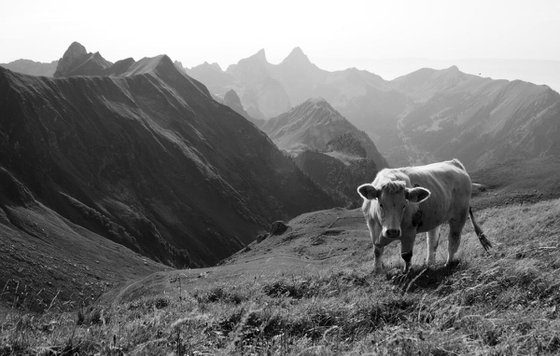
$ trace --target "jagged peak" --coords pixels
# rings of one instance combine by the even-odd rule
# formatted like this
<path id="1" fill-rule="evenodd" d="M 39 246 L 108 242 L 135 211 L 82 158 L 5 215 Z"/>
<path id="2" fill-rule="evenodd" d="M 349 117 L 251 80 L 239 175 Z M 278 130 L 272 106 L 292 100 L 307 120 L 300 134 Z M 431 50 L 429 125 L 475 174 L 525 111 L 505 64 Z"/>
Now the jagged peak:
<path id="1" fill-rule="evenodd" d="M 67 49 L 58 63 L 57 68 L 54 74 L 54 77 L 97 74 L 111 65 L 112 63 L 104 59 L 99 52 L 92 53 L 88 53 L 85 47 L 81 44 L 75 41 Z M 82 70 L 85 63 L 88 69 Z"/>
<path id="2" fill-rule="evenodd" d="M 101 55 L 99 51 L 98 51 L 93 54 L 93 58 L 104 60 L 105 60 Z"/>
<path id="3" fill-rule="evenodd" d="M 266 60 L 266 56 L 265 49 L 264 48 L 260 49 L 255 55 L 252 56 L 255 57 L 260 58 Z"/>
<path id="4" fill-rule="evenodd" d="M 297 46 L 293 48 L 289 55 L 290 56 L 306 56 L 301 48 L 302 47 Z"/>
<path id="5" fill-rule="evenodd" d="M 327 100 L 322 97 L 315 97 L 307 99 L 304 103 L 301 104 L 313 105 L 328 106 L 330 107 L 330 105 L 327 101 Z"/>
<path id="6" fill-rule="evenodd" d="M 321 97 L 315 97 L 309 99 L 295 107 L 289 112 L 296 113 L 306 112 L 308 116 L 311 113 L 320 113 L 320 118 L 325 114 L 333 121 L 345 120 L 343 116 L 335 109 L 328 102 L 328 101 Z"/>
<path id="7" fill-rule="evenodd" d="M 206 61 L 201 64 L 191 67 L 190 70 L 210 70 L 214 71 L 223 72 L 223 70 L 220 65 L 216 62 L 212 63 Z"/>
<path id="8" fill-rule="evenodd" d="M 135 75 L 140 74 L 149 73 L 161 70 L 172 70 L 177 71 L 177 69 L 173 63 L 169 56 L 164 54 L 153 57 L 145 57 L 141 59 L 132 65 L 128 70 L 127 75 Z"/>
<path id="9" fill-rule="evenodd" d="M 204 64 L 211 68 L 216 70 L 219 71 L 223 71 L 220 65 L 216 62 L 211 63 L 207 62 L 204 62 Z"/>
<path id="10" fill-rule="evenodd" d="M 238 94 L 237 93 L 234 89 L 229 89 L 224 95 L 224 101 L 227 101 L 232 102 L 232 101 L 241 103 L 241 101 Z"/>
<path id="11" fill-rule="evenodd" d="M 71 43 L 71 44 L 64 53 L 62 58 L 68 57 L 72 58 L 76 58 L 87 54 L 87 50 L 86 49 L 83 45 L 76 41 L 75 41 Z"/>
<path id="12" fill-rule="evenodd" d="M 295 47 L 290 53 L 282 62 L 283 64 L 290 63 L 296 63 L 300 64 L 304 63 L 306 64 L 311 63 L 309 59 L 305 53 L 304 53 L 300 47 Z"/>
<path id="13" fill-rule="evenodd" d="M 245 59 L 246 60 L 251 61 L 255 61 L 265 63 L 267 63 L 267 60 L 265 50 L 264 48 L 263 48 L 259 50 L 259 51 Z"/>
<path id="14" fill-rule="evenodd" d="M 246 58 L 239 60 L 236 64 L 232 64 L 227 68 L 226 72 L 229 72 L 238 70 L 241 68 L 249 68 L 251 71 L 253 66 L 259 68 L 267 67 L 269 64 L 266 58 L 265 50 L 261 48 L 258 52 Z"/>

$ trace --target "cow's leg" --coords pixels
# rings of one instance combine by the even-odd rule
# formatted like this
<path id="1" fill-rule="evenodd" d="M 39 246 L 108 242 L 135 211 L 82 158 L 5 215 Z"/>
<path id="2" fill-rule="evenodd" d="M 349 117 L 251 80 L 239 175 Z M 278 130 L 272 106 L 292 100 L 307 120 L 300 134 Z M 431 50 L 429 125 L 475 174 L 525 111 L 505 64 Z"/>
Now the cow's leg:
<path id="1" fill-rule="evenodd" d="M 374 269 L 375 273 L 381 273 L 385 270 L 384 269 L 382 262 L 382 257 L 384 249 L 384 246 L 383 246 L 379 244 L 375 244 L 374 247 Z"/>
<path id="2" fill-rule="evenodd" d="M 448 248 L 448 256 L 446 266 L 450 265 L 454 262 L 456 262 L 456 254 L 460 245 L 461 237 L 462 230 L 465 224 L 467 216 L 467 212 L 465 209 L 464 213 L 460 214 L 457 218 L 452 218 L 449 222 Z"/>
<path id="3" fill-rule="evenodd" d="M 374 272 L 377 273 L 383 272 L 382 256 L 384 249 L 384 245 L 380 243 L 381 228 L 380 224 L 373 219 L 367 219 L 367 224 L 372 242 L 374 250 Z"/>
<path id="4" fill-rule="evenodd" d="M 410 231 L 404 232 L 403 230 L 403 235 L 401 239 L 401 256 L 405 264 L 403 271 L 405 273 L 409 272 L 411 266 L 411 262 L 413 254 L 413 248 L 416 235 L 416 231 Z"/>
<path id="5" fill-rule="evenodd" d="M 427 237 L 427 245 L 426 250 L 427 248 L 426 257 L 426 263 L 428 266 L 433 264 L 435 263 L 436 253 L 437 248 L 439 243 L 439 232 L 440 228 L 439 226 L 431 230 L 426 233 Z"/>

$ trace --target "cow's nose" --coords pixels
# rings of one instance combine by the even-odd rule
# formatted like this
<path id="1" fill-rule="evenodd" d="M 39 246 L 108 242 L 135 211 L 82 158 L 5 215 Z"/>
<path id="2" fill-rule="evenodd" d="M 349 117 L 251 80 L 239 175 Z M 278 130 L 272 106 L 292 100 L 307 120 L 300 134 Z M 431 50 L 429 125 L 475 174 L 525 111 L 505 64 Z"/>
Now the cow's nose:
<path id="1" fill-rule="evenodd" d="M 386 232 L 387 237 L 391 238 L 395 238 L 400 236 L 400 230 L 396 229 L 388 229 Z"/>

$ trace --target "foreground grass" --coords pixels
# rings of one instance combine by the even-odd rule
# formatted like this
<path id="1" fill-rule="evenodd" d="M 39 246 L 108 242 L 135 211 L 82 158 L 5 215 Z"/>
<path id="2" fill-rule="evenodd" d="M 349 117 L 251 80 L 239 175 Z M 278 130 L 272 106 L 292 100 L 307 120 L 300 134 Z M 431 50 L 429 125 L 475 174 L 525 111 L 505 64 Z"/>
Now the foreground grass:
<path id="1" fill-rule="evenodd" d="M 484 255 L 480 249 L 464 250 L 462 263 L 450 269 L 438 265 L 428 270 L 418 264 L 410 275 L 404 277 L 393 269 L 386 275 L 371 275 L 371 257 L 357 261 L 355 268 L 332 266 L 323 270 L 267 274 L 266 278 L 242 277 L 230 281 L 212 282 L 188 291 L 176 276 L 177 292 L 157 295 L 118 305 L 92 308 L 75 313 L 57 313 L 52 310 L 40 315 L 4 310 L 0 315 L 0 354 L 146 354 L 306 354 L 310 355 L 351 354 L 432 354 L 436 355 L 479 354 L 509 355 L 524 354 L 559 354 L 560 347 L 560 201 L 549 201 L 527 206 L 519 205 L 484 210 L 479 219 L 495 245 L 492 255 Z"/>

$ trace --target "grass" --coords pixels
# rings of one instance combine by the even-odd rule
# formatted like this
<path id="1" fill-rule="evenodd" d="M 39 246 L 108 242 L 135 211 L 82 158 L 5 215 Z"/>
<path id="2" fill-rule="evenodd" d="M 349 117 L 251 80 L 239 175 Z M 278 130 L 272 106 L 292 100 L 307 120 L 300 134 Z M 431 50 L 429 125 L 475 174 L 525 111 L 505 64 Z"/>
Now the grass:
<path id="1" fill-rule="evenodd" d="M 123 353 L 135 355 L 168 354 L 291 354 L 314 355 L 353 354 L 399 355 L 408 354 L 433 355 L 483 354 L 496 355 L 554 355 L 560 352 L 560 200 L 487 209 L 477 213 L 477 218 L 495 245 L 490 256 L 479 249 L 463 249 L 463 262 L 451 268 L 443 267 L 443 257 L 438 254 L 440 263 L 429 270 L 418 264 L 409 275 L 404 276 L 392 269 L 385 275 L 372 275 L 371 254 L 358 256 L 352 268 L 337 263 L 322 269 L 304 269 L 288 272 L 269 272 L 262 277 L 247 275 L 228 280 L 210 280 L 193 288 L 174 279 L 178 292 L 167 291 L 108 306 L 96 306 L 73 313 L 58 311 L 56 303 L 45 313 L 32 315 L 11 307 L 0 313 L 0 354 L 88 354 L 119 355 Z"/>

